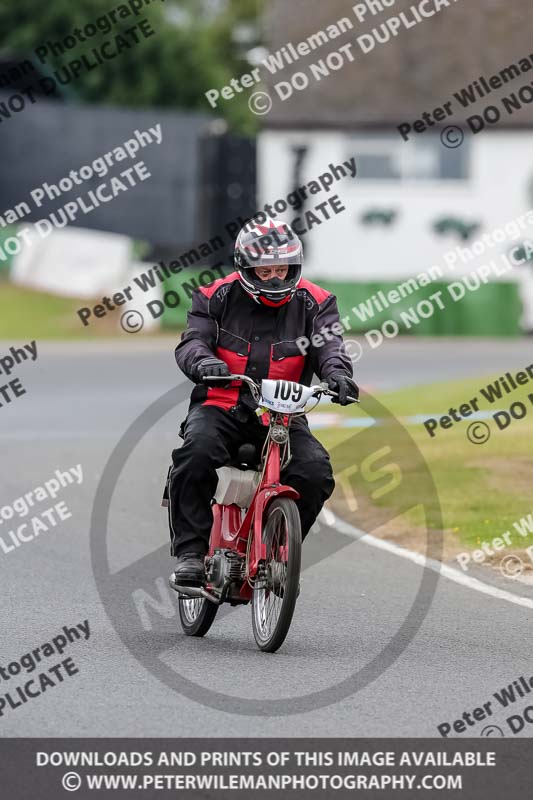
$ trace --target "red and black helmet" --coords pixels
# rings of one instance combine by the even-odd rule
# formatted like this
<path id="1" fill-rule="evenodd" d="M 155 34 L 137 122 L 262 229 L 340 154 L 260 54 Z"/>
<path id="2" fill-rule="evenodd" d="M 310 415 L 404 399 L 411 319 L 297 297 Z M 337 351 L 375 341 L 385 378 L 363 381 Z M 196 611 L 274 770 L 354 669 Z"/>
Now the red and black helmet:
<path id="1" fill-rule="evenodd" d="M 293 296 L 299 284 L 303 262 L 303 245 L 288 223 L 267 218 L 263 225 L 252 220 L 241 229 L 235 243 L 234 264 L 239 274 L 241 286 L 255 301 L 270 306 L 279 306 L 289 301 Z M 284 280 L 276 277 L 263 282 L 255 273 L 256 267 L 269 267 L 287 264 L 288 272 Z"/>

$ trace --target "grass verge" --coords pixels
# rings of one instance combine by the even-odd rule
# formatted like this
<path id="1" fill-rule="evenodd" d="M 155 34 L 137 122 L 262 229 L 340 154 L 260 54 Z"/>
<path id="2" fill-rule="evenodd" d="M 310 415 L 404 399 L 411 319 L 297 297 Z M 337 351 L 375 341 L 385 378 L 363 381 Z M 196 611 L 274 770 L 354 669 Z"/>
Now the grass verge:
<path id="1" fill-rule="evenodd" d="M 448 542 L 453 542 L 457 549 L 474 550 L 509 530 L 514 547 L 506 549 L 505 553 L 522 549 L 533 544 L 533 534 L 523 538 L 512 524 L 533 513 L 533 396 L 533 381 L 490 404 L 479 391 L 500 376 L 495 375 L 475 379 L 433 384 L 380 394 L 377 398 L 399 420 L 428 466 L 435 483 L 443 517 L 443 527 Z M 421 492 L 425 484 L 422 460 L 411 447 L 405 448 L 405 440 L 392 425 L 389 436 L 392 449 L 397 445 L 408 451 L 402 463 L 402 483 L 397 492 L 389 492 L 378 498 L 372 495 L 372 482 L 360 480 L 356 489 L 362 493 L 361 504 L 366 516 L 374 507 L 402 513 L 403 507 L 411 506 L 404 516 L 414 531 L 421 527 L 422 519 L 419 508 L 414 507 L 421 501 Z M 466 418 L 447 430 L 439 427 L 432 439 L 423 425 L 408 419 L 415 416 L 438 417 L 477 397 L 480 411 L 494 412 L 521 401 L 529 412 L 523 420 L 515 420 L 504 430 L 498 430 L 493 417 L 484 420 L 490 427 L 491 437 L 485 444 L 475 445 L 467 438 L 467 429 L 473 420 Z M 334 465 L 336 472 L 345 468 L 348 460 L 358 463 L 357 437 L 364 435 L 362 431 L 353 436 L 353 445 L 345 453 L 337 444 L 346 434 L 346 429 L 332 428 L 319 432 L 319 437 L 326 447 L 341 453 L 341 463 Z M 422 498 L 427 505 L 429 530 L 439 528 L 436 499 L 429 494 Z M 364 396 L 360 407 L 334 408 L 347 417 L 364 416 Z M 346 515 L 346 504 L 338 490 L 333 504 Z M 351 521 L 364 527 L 356 510 L 351 512 Z M 384 431 L 375 427 L 376 441 L 383 442 Z"/>
<path id="2" fill-rule="evenodd" d="M 66 298 L 26 289 L 4 281 L 0 285 L 0 339 L 11 340 L 74 339 L 103 338 L 125 335 L 119 325 L 120 315 L 125 310 L 120 308 L 84 328 L 77 314 L 78 309 L 86 305 L 94 305 L 97 301 Z M 154 333 L 160 333 L 158 328 Z"/>

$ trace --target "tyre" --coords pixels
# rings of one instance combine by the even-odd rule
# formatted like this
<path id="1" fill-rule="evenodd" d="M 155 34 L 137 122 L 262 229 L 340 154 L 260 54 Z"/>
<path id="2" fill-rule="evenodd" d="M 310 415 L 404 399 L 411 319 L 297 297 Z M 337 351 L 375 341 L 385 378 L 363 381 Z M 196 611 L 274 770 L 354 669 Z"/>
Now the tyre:
<path id="1" fill-rule="evenodd" d="M 301 550 L 302 544 L 300 519 L 297 507 L 293 500 L 283 497 L 273 501 L 267 510 L 261 539 L 266 546 L 266 562 L 262 567 L 254 587 L 252 605 L 252 621 L 254 636 L 258 647 L 264 652 L 275 652 L 284 642 L 291 624 L 298 594 L 301 563 Z"/>
<path id="2" fill-rule="evenodd" d="M 182 627 L 185 634 L 189 636 L 202 637 L 208 632 L 215 619 L 219 606 L 204 598 L 191 598 L 181 594 L 179 596 L 179 614 Z"/>

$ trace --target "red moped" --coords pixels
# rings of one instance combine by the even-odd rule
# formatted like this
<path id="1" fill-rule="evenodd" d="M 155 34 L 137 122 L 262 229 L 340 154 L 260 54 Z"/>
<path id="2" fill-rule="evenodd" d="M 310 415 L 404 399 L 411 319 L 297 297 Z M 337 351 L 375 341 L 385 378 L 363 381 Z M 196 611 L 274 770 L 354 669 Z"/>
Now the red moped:
<path id="1" fill-rule="evenodd" d="M 274 652 L 282 645 L 290 628 L 299 591 L 302 539 L 299 513 L 295 501 L 299 496 L 294 488 L 280 483 L 280 474 L 290 459 L 289 427 L 292 419 L 307 412 L 316 406 L 323 395 L 337 396 L 324 384 L 308 387 L 291 381 L 277 380 L 264 380 L 259 384 L 247 376 L 234 375 L 221 379 L 246 382 L 257 406 L 260 420 L 268 429 L 259 465 L 253 465 L 252 445 L 242 445 L 235 463 L 218 469 L 218 485 L 212 507 L 213 517 L 209 551 L 206 557 L 206 581 L 204 587 L 179 586 L 170 578 L 170 585 L 179 595 L 180 618 L 184 632 L 190 636 L 204 636 L 210 628 L 222 603 L 234 605 L 251 603 L 253 632 L 258 647 L 265 652 Z M 315 405 L 307 407 L 315 399 Z"/>

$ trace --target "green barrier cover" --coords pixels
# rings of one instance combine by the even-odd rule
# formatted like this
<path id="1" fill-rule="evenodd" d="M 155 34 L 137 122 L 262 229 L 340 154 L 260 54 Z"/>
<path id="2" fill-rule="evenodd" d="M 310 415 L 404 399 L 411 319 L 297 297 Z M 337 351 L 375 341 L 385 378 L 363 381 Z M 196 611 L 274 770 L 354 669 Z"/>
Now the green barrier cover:
<path id="1" fill-rule="evenodd" d="M 316 283 L 335 294 L 337 298 L 341 317 L 347 317 L 351 330 L 358 333 L 379 328 L 390 319 L 398 324 L 401 334 L 424 336 L 521 336 L 520 320 L 522 312 L 519 286 L 513 282 L 494 282 L 482 285 L 475 291 L 467 291 L 463 298 L 455 302 L 447 291 L 448 283 L 435 281 L 384 307 L 383 295 L 386 303 L 389 292 L 398 290 L 398 283 L 381 281 L 369 282 L 343 282 L 317 278 Z M 207 285 L 219 276 L 215 270 L 206 267 L 199 269 L 187 269 L 164 282 L 163 293 L 174 292 L 168 297 L 169 303 L 177 303 L 176 307 L 169 307 L 165 302 L 165 310 L 161 318 L 162 328 L 184 328 L 194 289 Z M 434 310 L 426 319 L 431 296 L 438 292 L 442 292 L 443 311 L 433 302 Z M 421 314 L 417 314 L 417 306 L 422 301 L 429 301 L 420 308 Z M 402 314 L 407 314 L 407 322 L 402 318 Z M 354 312 L 354 308 L 359 309 L 359 314 Z"/>
<path id="2" fill-rule="evenodd" d="M 482 285 L 475 291 L 467 291 L 463 298 L 455 302 L 448 291 L 448 283 L 436 281 L 425 287 L 420 287 L 412 293 L 385 307 L 389 292 L 394 291 L 398 297 L 398 283 L 388 282 L 367 282 L 351 283 L 317 279 L 317 283 L 336 295 L 341 317 L 347 317 L 352 330 L 356 332 L 365 332 L 372 329 L 378 329 L 390 319 L 397 323 L 401 334 L 427 336 L 519 336 L 521 332 L 520 322 L 522 311 L 519 285 L 513 282 L 494 282 Z M 441 291 L 442 310 L 430 297 Z M 420 301 L 428 301 L 417 308 Z"/>
<path id="3" fill-rule="evenodd" d="M 179 273 L 168 278 L 163 284 L 163 301 L 165 308 L 164 312 L 160 318 L 162 328 L 186 328 L 187 313 L 190 309 L 193 291 L 201 286 L 206 286 L 221 277 L 219 271 L 205 267 L 192 269 L 188 268 Z M 226 274 L 233 270 L 227 269 Z"/>
<path id="4" fill-rule="evenodd" d="M 3 228 L 0 228 L 0 247 L 3 252 L 3 243 L 9 238 L 16 235 L 18 229 L 17 226 L 9 225 Z M 8 277 L 10 272 L 13 259 L 13 257 L 6 253 L 7 257 L 5 260 L 0 260 L 0 277 Z"/>

